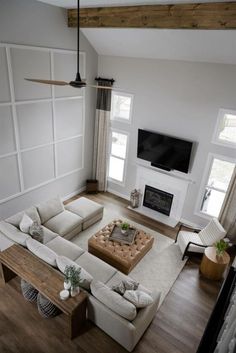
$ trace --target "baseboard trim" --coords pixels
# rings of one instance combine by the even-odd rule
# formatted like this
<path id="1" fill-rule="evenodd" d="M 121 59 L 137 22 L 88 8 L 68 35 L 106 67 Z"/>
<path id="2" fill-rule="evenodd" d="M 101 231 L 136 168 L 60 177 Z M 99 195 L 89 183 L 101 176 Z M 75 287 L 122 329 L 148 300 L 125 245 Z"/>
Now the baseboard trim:
<path id="1" fill-rule="evenodd" d="M 129 196 L 126 195 L 118 192 L 112 189 L 113 188 L 108 188 L 107 191 L 110 192 L 110 193 L 122 198 L 126 200 L 130 200 Z"/>
<path id="2" fill-rule="evenodd" d="M 182 224 L 188 226 L 192 228 L 202 229 L 202 227 L 197 224 L 191 222 L 183 218 L 181 218 L 180 221 Z"/>
<path id="3" fill-rule="evenodd" d="M 67 196 L 62 197 L 62 200 L 63 202 L 83 192 L 86 190 L 86 186 L 84 186 L 71 193 L 66 195 Z"/>

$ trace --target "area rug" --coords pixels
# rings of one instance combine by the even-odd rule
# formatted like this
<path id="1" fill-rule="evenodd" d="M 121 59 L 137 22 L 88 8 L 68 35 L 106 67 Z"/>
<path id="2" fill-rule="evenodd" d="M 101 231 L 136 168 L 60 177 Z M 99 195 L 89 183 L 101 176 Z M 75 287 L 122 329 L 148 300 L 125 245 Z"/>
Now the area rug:
<path id="1" fill-rule="evenodd" d="M 129 274 L 130 277 L 139 282 L 151 291 L 156 290 L 161 292 L 161 297 L 160 304 L 162 303 L 187 261 L 181 261 L 182 255 L 178 246 L 173 240 L 159 233 L 121 216 L 119 214 L 105 208 L 103 219 L 90 227 L 73 238 L 72 242 L 76 244 L 85 250 L 88 250 L 88 239 L 108 223 L 115 219 L 121 219 L 138 228 L 142 229 L 146 232 L 154 236 L 154 243 L 152 248 L 143 258 Z"/>

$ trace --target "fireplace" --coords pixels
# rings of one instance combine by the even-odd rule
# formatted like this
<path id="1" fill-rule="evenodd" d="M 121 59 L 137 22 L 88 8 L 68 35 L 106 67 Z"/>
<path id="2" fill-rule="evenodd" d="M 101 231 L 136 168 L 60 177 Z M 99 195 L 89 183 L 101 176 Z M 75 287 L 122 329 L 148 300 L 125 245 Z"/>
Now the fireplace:
<path id="1" fill-rule="evenodd" d="M 147 207 L 151 209 L 159 212 L 164 214 L 168 216 L 170 215 L 171 207 L 173 199 L 173 194 L 171 194 L 162 190 L 160 190 L 148 185 L 145 185 L 145 189 L 143 201 L 143 206 Z"/>

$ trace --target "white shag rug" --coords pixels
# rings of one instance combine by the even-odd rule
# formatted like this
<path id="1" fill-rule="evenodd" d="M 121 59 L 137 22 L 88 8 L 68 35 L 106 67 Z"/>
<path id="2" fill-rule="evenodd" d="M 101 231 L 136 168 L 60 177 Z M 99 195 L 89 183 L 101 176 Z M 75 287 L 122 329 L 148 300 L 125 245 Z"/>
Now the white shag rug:
<path id="1" fill-rule="evenodd" d="M 120 219 L 124 220 L 138 228 L 142 229 L 146 232 L 154 236 L 154 243 L 152 248 L 141 260 L 130 273 L 129 276 L 151 290 L 157 290 L 162 292 L 160 304 L 162 303 L 186 263 L 186 260 L 182 261 L 182 255 L 178 246 L 173 240 L 159 233 L 121 216 L 117 213 L 111 211 L 105 208 L 103 219 L 93 225 L 73 238 L 72 242 L 76 244 L 85 250 L 88 250 L 88 239 L 103 227 L 115 219 Z"/>

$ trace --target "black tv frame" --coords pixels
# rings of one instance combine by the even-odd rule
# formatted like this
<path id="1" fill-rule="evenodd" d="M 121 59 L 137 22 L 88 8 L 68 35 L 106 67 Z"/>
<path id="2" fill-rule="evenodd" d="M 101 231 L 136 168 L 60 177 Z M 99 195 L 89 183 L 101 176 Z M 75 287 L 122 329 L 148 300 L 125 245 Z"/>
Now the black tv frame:
<path id="1" fill-rule="evenodd" d="M 138 132 L 137 149 L 137 158 L 139 158 L 150 162 L 153 167 L 161 169 L 167 171 L 175 170 L 186 174 L 189 172 L 189 169 L 191 161 L 193 149 L 193 146 L 194 142 L 189 140 L 166 134 L 154 131 L 143 129 L 138 128 Z M 171 168 L 167 165 L 161 164 L 154 161 L 150 161 L 150 159 L 147 159 L 140 157 L 139 150 L 139 136 L 141 131 L 159 136 L 167 137 L 174 140 L 179 141 L 185 142 L 189 144 L 190 144 L 189 153 L 188 167 L 186 170 L 182 170 L 177 168 Z"/>

